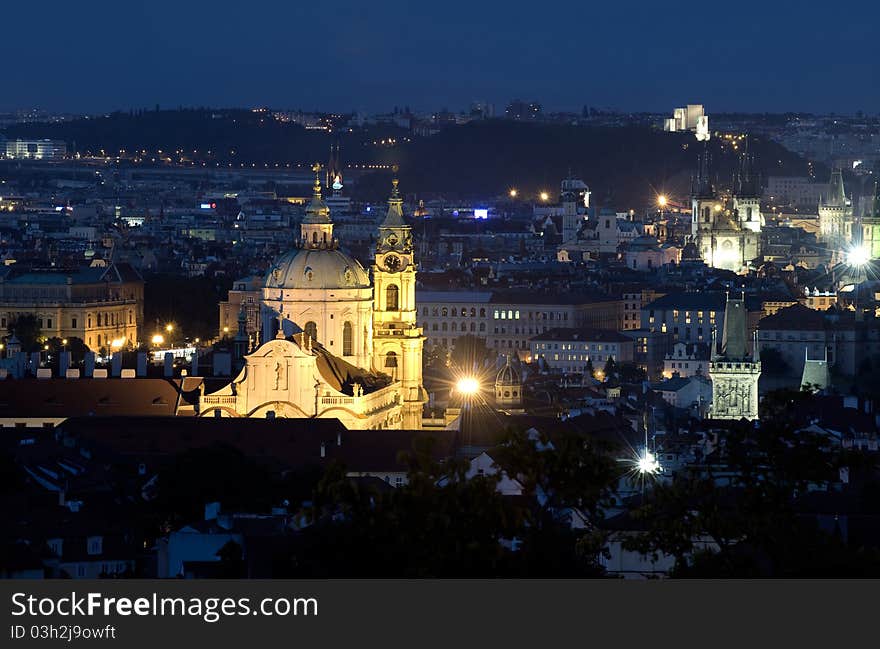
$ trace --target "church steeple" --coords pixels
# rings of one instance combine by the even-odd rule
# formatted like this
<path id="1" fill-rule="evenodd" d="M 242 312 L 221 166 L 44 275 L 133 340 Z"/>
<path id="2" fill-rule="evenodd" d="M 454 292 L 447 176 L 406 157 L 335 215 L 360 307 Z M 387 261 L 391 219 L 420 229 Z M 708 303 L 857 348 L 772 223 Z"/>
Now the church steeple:
<path id="1" fill-rule="evenodd" d="M 322 168 L 317 162 L 312 168 L 315 173 L 315 179 L 313 187 L 313 195 L 301 224 L 301 234 L 300 245 L 305 248 L 318 249 L 334 248 L 336 245 L 333 239 L 333 227 L 329 209 L 322 197 L 322 188 L 319 174 Z"/>
<path id="2" fill-rule="evenodd" d="M 394 228 L 407 227 L 403 217 L 402 209 L 403 201 L 399 194 L 399 181 L 396 177 L 392 179 L 392 191 L 388 201 L 388 209 L 384 220 L 380 227 L 383 228 Z"/>
<path id="3" fill-rule="evenodd" d="M 404 428 L 421 428 L 422 406 L 427 399 L 423 386 L 421 362 L 424 339 L 423 331 L 418 327 L 415 297 L 416 273 L 411 228 L 404 220 L 402 209 L 403 201 L 399 193 L 397 177 L 392 180 L 392 189 L 385 218 L 379 227 L 373 270 L 374 290 L 373 325 L 374 367 L 390 375 L 403 384 L 404 404 Z"/>

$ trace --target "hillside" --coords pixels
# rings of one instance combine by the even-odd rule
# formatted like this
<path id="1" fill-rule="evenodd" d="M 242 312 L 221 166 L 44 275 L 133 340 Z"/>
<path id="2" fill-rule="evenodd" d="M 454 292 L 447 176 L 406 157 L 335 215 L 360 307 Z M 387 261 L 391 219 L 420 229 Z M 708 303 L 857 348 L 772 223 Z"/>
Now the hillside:
<path id="1" fill-rule="evenodd" d="M 560 179 L 570 173 L 591 185 L 595 204 L 638 209 L 653 203 L 659 192 L 681 200 L 687 195 L 697 153 L 702 147 L 690 133 L 671 134 L 650 128 L 630 126 L 618 128 L 525 123 L 497 120 L 447 127 L 434 136 L 404 140 L 402 131 L 393 127 L 372 127 L 332 133 L 305 129 L 295 124 L 277 122 L 264 114 L 243 110 L 189 110 L 124 113 L 63 123 L 17 125 L 6 130 L 7 137 L 45 137 L 65 140 L 71 149 L 83 153 L 129 151 L 183 151 L 184 159 L 211 164 L 301 164 L 325 159 L 331 141 L 340 141 L 344 164 L 399 163 L 402 183 L 407 193 L 424 197 L 469 198 L 503 194 L 515 187 L 525 199 L 542 190 L 557 192 Z M 765 175 L 806 175 L 807 162 L 774 142 L 755 138 L 749 147 L 757 158 L 758 170 Z M 709 142 L 718 183 L 728 185 L 736 166 L 736 153 L 717 138 Z M 363 175 L 356 188 L 357 197 L 379 201 L 387 192 L 388 172 Z M 374 139 L 394 135 L 404 144 L 393 147 L 373 146 Z M 817 165 L 816 171 L 821 179 L 827 171 Z"/>

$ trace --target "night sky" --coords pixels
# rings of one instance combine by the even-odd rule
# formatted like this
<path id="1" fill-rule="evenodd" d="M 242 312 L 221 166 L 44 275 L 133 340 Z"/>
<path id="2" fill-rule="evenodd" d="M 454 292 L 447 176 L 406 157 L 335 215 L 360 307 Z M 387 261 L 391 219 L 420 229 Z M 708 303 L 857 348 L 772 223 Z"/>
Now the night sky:
<path id="1" fill-rule="evenodd" d="M 817 5 L 776 0 L 724 2 L 589 2 L 392 1 L 336 0 L 332 2 L 213 0 L 60 1 L 3 3 L 1 111 L 35 106 L 55 111 L 100 112 L 135 107 L 226 106 L 378 111 L 406 105 L 414 109 L 465 108 L 474 100 L 492 101 L 500 112 L 510 98 L 537 99 L 549 110 L 579 110 L 585 105 L 623 110 L 666 111 L 689 102 L 704 103 L 710 112 L 745 111 L 880 112 L 880 48 L 876 43 L 880 4 L 875 0 Z"/>

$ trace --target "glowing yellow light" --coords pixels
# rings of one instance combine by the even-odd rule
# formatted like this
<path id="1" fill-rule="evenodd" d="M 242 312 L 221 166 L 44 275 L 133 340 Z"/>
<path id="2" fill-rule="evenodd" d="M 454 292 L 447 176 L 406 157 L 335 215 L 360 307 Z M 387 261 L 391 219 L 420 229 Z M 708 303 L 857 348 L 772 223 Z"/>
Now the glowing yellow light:
<path id="1" fill-rule="evenodd" d="M 515 199 L 518 193 L 516 189 L 510 189 L 509 194 L 510 197 Z"/>
<path id="2" fill-rule="evenodd" d="M 668 200 L 666 196 L 664 195 L 659 195 L 657 199 L 658 205 L 661 207 L 665 207 L 667 204 Z"/>
<path id="3" fill-rule="evenodd" d="M 47 344 L 48 345 L 44 345 L 44 350 L 48 351 L 49 349 L 49 345 Z"/>
<path id="4" fill-rule="evenodd" d="M 125 342 L 125 338 L 117 338 L 111 341 L 111 347 L 115 349 L 118 349 L 122 347 Z"/>
<path id="5" fill-rule="evenodd" d="M 715 207 L 715 211 L 721 211 L 722 209 L 722 208 L 721 204 L 716 204 Z"/>
<path id="6" fill-rule="evenodd" d="M 230 332 L 229 331 L 229 327 L 228 326 L 224 326 L 223 328 L 223 332 L 226 333 Z"/>
<path id="7" fill-rule="evenodd" d="M 200 337 L 199 339 L 198 337 L 194 339 L 194 341 L 196 344 L 200 343 Z"/>
<path id="8" fill-rule="evenodd" d="M 545 202 L 550 199 L 549 198 L 549 193 L 543 190 L 540 194 L 540 199 Z"/>
<path id="9" fill-rule="evenodd" d="M 480 386 L 476 378 L 472 377 L 466 377 L 459 379 L 456 385 L 457 390 L 462 394 L 468 396 L 478 393 Z"/>
<path id="10" fill-rule="evenodd" d="M 174 328 L 173 324 L 169 323 L 170 324 L 167 324 L 165 328 L 167 332 L 171 333 L 174 329 Z"/>
<path id="11" fill-rule="evenodd" d="M 66 345 L 68 344 L 68 340 L 65 338 L 63 339 L 62 340 L 62 345 Z"/>
<path id="12" fill-rule="evenodd" d="M 151 340 L 152 344 L 156 345 L 160 345 L 164 343 L 165 341 L 164 336 L 160 334 L 157 333 L 152 336 Z"/>

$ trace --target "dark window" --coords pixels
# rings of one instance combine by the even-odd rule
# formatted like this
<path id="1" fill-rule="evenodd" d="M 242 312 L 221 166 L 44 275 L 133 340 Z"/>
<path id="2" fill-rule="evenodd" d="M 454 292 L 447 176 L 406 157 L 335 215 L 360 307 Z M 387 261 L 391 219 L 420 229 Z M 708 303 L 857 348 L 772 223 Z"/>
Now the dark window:
<path id="1" fill-rule="evenodd" d="M 353 330 L 351 322 L 345 321 L 343 328 L 343 356 L 349 356 L 353 355 Z"/>

